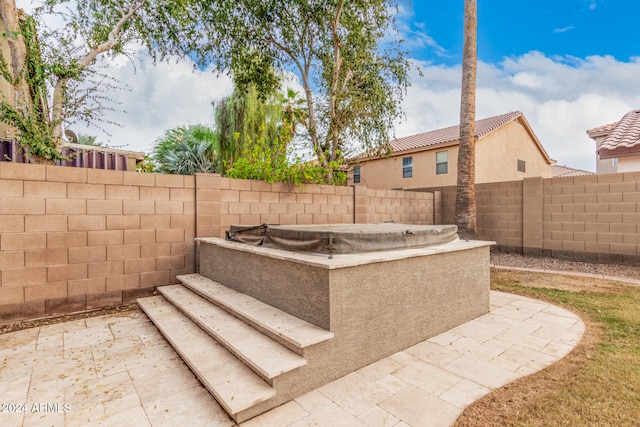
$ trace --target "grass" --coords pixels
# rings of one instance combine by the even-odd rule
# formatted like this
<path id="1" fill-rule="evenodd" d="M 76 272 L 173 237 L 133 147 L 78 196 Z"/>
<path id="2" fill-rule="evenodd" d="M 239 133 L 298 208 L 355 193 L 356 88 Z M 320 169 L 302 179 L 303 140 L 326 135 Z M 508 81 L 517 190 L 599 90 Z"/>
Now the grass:
<path id="1" fill-rule="evenodd" d="M 574 277 L 561 277 L 545 274 L 493 270 L 491 280 L 491 289 L 514 293 L 551 302 L 564 307 L 581 316 L 587 326 L 583 339 L 573 352 L 564 359 L 542 371 L 517 381 L 493 392 L 469 407 L 458 420 L 457 425 L 578 426 L 640 426 L 640 287 L 602 280 Z"/>

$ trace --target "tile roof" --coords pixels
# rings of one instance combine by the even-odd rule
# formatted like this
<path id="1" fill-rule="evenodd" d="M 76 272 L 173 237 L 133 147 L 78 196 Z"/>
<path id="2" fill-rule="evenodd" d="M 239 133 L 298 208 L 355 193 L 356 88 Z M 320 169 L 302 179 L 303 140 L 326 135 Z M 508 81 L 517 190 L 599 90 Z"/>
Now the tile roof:
<path id="1" fill-rule="evenodd" d="M 435 149 L 439 146 L 447 146 L 459 144 L 460 125 L 449 127 L 396 139 L 385 146 L 387 151 L 383 154 L 379 151 L 364 152 L 350 159 L 349 162 L 365 161 L 377 158 L 386 155 L 400 155 L 410 151 L 423 151 Z M 544 158 L 550 164 L 555 163 L 555 160 L 551 159 L 529 125 L 522 112 L 516 111 L 501 115 L 475 121 L 475 137 L 478 139 L 488 135 L 495 130 L 511 122 L 516 120 L 525 127 Z"/>
<path id="2" fill-rule="evenodd" d="M 595 174 L 593 172 L 577 169 L 571 168 L 564 165 L 551 165 L 552 174 L 552 178 L 561 177 L 582 176 Z"/>
<path id="3" fill-rule="evenodd" d="M 615 122 L 604 125 L 591 129 L 587 130 L 586 133 L 592 138 L 594 134 L 603 133 L 607 133 L 613 130 L 619 122 Z"/>
<path id="4" fill-rule="evenodd" d="M 607 150 L 609 151 L 621 148 L 624 149 L 634 148 L 636 147 L 640 148 L 640 110 L 635 110 L 626 114 L 618 123 L 613 130 L 603 141 L 598 150 Z"/>
<path id="5" fill-rule="evenodd" d="M 414 149 L 434 146 L 440 144 L 450 143 L 458 141 L 460 134 L 460 126 L 458 125 L 397 139 L 390 142 L 391 148 L 393 153 Z M 524 115 L 519 111 L 475 121 L 475 137 L 479 138 L 506 124 Z"/>

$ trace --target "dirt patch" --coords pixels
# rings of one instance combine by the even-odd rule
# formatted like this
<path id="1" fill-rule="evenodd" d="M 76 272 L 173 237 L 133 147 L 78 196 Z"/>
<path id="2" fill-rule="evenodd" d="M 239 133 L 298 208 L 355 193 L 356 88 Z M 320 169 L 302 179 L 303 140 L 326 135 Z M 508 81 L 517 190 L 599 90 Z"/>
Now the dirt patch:
<path id="1" fill-rule="evenodd" d="M 517 284 L 521 286 L 536 288 L 549 288 L 577 292 L 586 291 L 599 293 L 619 291 L 626 286 L 611 280 L 586 277 L 562 275 L 558 274 L 528 272 L 497 269 L 491 269 L 491 276 L 492 283 L 504 283 Z M 630 287 L 636 285 L 625 285 Z"/>
<path id="2" fill-rule="evenodd" d="M 105 315 L 135 311 L 139 311 L 139 308 L 137 304 L 130 304 L 121 306 L 106 308 L 92 311 L 45 318 L 21 321 L 12 323 L 0 324 L 0 334 L 8 333 L 31 328 L 60 323 L 86 318 L 96 317 Z"/>

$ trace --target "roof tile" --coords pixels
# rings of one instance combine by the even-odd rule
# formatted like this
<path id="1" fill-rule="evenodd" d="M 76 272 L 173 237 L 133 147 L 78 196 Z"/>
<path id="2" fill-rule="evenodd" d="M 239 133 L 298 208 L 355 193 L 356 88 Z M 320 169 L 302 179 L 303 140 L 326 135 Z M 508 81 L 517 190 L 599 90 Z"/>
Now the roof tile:
<path id="1" fill-rule="evenodd" d="M 393 152 L 397 152 L 432 146 L 435 145 L 458 141 L 460 134 L 460 125 L 445 128 L 393 140 L 390 144 Z M 480 120 L 475 122 L 475 137 L 479 138 L 485 135 L 522 115 L 521 111 L 517 111 Z"/>
<path id="2" fill-rule="evenodd" d="M 598 150 L 613 150 L 619 148 L 627 148 L 640 147 L 640 110 L 635 110 L 626 114 L 618 123 L 613 130 L 603 141 Z"/>
<path id="3" fill-rule="evenodd" d="M 571 168 L 564 165 L 551 165 L 552 175 L 553 178 L 560 177 L 583 176 L 588 175 L 593 175 L 593 172 L 577 169 Z"/>

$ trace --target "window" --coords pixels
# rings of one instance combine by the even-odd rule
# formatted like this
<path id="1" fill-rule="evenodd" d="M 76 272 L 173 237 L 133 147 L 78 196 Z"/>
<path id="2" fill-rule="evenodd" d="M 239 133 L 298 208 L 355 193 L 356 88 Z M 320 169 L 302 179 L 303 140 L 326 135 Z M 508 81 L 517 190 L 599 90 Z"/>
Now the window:
<path id="1" fill-rule="evenodd" d="M 412 157 L 406 157 L 402 159 L 402 174 L 403 178 L 411 178 L 412 176 Z"/>
<path id="2" fill-rule="evenodd" d="M 439 152 L 436 152 L 436 174 L 447 174 L 448 172 L 448 151 L 443 151 Z"/>
<path id="3" fill-rule="evenodd" d="M 612 166 L 618 166 L 618 158 L 613 158 L 612 161 Z"/>
<path id="4" fill-rule="evenodd" d="M 361 166 L 359 165 L 355 165 L 353 168 L 353 183 L 356 184 L 360 183 L 361 181 Z"/>
<path id="5" fill-rule="evenodd" d="M 526 172 L 526 162 L 522 160 L 518 160 L 517 167 L 518 172 Z"/>

